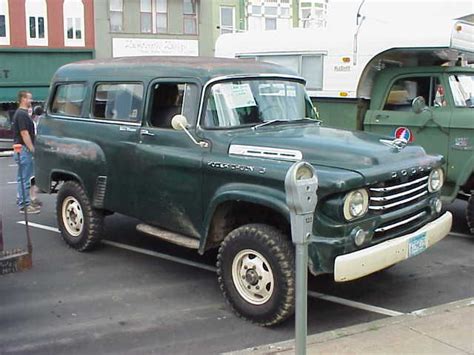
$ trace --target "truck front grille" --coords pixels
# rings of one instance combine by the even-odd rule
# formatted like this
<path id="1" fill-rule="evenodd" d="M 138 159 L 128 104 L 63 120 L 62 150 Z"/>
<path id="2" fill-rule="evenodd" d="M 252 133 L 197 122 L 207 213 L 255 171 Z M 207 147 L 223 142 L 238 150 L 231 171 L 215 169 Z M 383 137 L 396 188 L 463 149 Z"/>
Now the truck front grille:
<path id="1" fill-rule="evenodd" d="M 421 200 L 428 195 L 428 175 L 420 176 L 422 174 L 418 174 L 407 179 L 409 181 L 400 182 L 400 180 L 393 184 L 383 183 L 373 187 L 369 188 L 370 194 L 369 210 L 373 212 L 383 213 L 390 212 L 398 208 L 402 208 Z"/>

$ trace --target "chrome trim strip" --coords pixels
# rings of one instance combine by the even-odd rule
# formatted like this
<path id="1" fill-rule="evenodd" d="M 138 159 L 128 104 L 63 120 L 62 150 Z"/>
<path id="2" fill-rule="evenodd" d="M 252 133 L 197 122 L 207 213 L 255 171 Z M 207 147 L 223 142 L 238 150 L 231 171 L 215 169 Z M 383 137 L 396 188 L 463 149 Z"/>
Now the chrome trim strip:
<path id="1" fill-rule="evenodd" d="M 303 156 L 302 152 L 297 150 L 274 148 L 258 146 L 236 145 L 231 145 L 229 148 L 229 154 L 232 155 L 247 156 L 263 158 L 272 159 L 292 161 L 298 161 L 302 160 Z"/>
<path id="2" fill-rule="evenodd" d="M 65 116 L 47 113 L 47 117 L 54 118 L 66 119 L 68 120 L 79 121 L 90 122 L 108 124 L 116 124 L 130 126 L 134 126 L 139 127 L 141 126 L 141 122 L 120 121 L 112 120 L 104 120 L 89 118 L 66 116 Z"/>
<path id="3" fill-rule="evenodd" d="M 420 186 L 405 192 L 399 193 L 397 194 L 380 197 L 370 197 L 370 200 L 373 201 L 382 202 L 391 200 L 404 196 L 408 195 L 415 192 L 424 189 L 422 188 L 427 188 L 428 184 L 429 183 L 424 183 L 426 184 L 420 185 Z"/>
<path id="4" fill-rule="evenodd" d="M 390 204 L 382 206 L 369 206 L 369 209 L 372 210 L 379 210 L 377 211 L 389 209 L 397 206 L 414 200 L 427 194 L 428 194 L 428 191 L 425 191 L 420 194 L 414 196 L 407 199 L 403 200 Z"/>
<path id="5" fill-rule="evenodd" d="M 375 230 L 376 234 L 378 232 L 385 232 L 391 229 L 398 227 L 402 225 L 413 221 L 427 214 L 427 213 L 423 211 L 423 212 L 420 213 L 405 220 L 395 223 L 394 224 L 379 228 Z"/>
<path id="6" fill-rule="evenodd" d="M 425 176 L 425 177 L 414 180 L 410 182 L 398 185 L 382 188 L 369 188 L 370 191 L 379 192 L 385 192 L 394 190 L 410 186 L 428 179 L 429 177 L 430 176 Z"/>

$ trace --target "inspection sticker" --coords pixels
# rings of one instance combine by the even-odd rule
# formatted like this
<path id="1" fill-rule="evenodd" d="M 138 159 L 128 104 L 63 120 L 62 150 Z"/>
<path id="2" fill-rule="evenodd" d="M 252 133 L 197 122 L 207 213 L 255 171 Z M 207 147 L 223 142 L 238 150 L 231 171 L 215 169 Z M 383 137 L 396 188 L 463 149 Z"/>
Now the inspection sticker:
<path id="1" fill-rule="evenodd" d="M 427 247 L 426 233 L 422 233 L 422 234 L 417 235 L 409 239 L 408 244 L 408 257 L 416 256 L 417 255 L 423 252 Z"/>

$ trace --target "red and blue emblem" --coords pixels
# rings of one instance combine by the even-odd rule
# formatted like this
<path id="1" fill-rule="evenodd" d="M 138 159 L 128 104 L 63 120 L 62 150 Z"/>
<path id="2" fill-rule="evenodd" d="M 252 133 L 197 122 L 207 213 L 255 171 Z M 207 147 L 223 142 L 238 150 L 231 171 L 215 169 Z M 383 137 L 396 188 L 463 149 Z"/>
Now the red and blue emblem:
<path id="1" fill-rule="evenodd" d="M 394 137 L 399 139 L 403 139 L 410 143 L 414 141 L 414 137 L 410 129 L 409 129 L 405 127 L 399 127 L 395 130 L 394 135 Z"/>

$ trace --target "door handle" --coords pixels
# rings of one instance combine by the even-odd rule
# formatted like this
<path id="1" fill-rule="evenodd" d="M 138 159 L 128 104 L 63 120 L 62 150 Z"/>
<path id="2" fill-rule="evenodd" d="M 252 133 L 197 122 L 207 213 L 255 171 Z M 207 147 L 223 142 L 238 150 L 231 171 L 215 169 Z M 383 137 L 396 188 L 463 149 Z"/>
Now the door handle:
<path id="1" fill-rule="evenodd" d="M 155 134 L 146 129 L 142 129 L 141 131 L 140 129 L 140 134 L 143 136 L 155 136 Z"/>
<path id="2" fill-rule="evenodd" d="M 380 122 L 381 119 L 388 119 L 389 117 L 389 115 L 385 114 L 377 114 L 375 117 L 375 122 Z"/>

